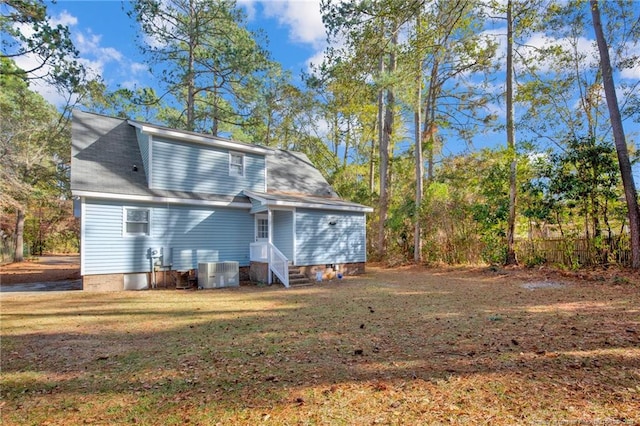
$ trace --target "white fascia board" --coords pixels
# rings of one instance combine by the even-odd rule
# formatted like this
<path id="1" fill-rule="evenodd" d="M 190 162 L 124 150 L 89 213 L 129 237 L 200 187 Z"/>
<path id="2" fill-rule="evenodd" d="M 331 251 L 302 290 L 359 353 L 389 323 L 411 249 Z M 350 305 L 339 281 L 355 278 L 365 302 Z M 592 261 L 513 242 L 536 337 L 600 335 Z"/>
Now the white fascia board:
<path id="1" fill-rule="evenodd" d="M 270 207 L 274 206 L 291 207 L 297 208 L 320 209 L 327 210 L 346 211 L 368 213 L 372 212 L 374 210 L 370 207 L 364 206 L 352 206 L 332 205 L 317 203 L 300 202 L 280 201 L 275 201 L 271 200 L 266 203 Z"/>
<path id="2" fill-rule="evenodd" d="M 251 203 L 205 200 L 169 197 L 135 195 L 117 194 L 97 192 L 87 191 L 72 191 L 72 195 L 81 197 L 112 200 L 133 201 L 143 202 L 164 203 L 190 205 L 196 205 L 222 207 L 231 207 L 236 208 L 249 209 L 252 207 Z"/>
<path id="3" fill-rule="evenodd" d="M 249 197 L 258 200 L 263 205 L 259 208 L 266 207 L 300 208 L 317 209 L 360 212 L 367 213 L 373 212 L 373 208 L 366 206 L 351 206 L 337 205 L 318 203 L 277 200 L 270 200 L 250 191 L 246 190 L 242 192 Z"/>
<path id="4" fill-rule="evenodd" d="M 148 159 L 147 157 L 148 165 L 147 163 L 148 170 L 144 170 L 147 174 L 147 184 L 150 189 L 154 189 L 154 185 L 152 185 L 153 181 L 153 165 L 152 167 L 153 161 L 153 136 L 149 134 L 148 143 Z"/>
<path id="5" fill-rule="evenodd" d="M 177 130 L 162 129 L 138 123 L 133 121 L 129 121 L 129 124 L 140 129 L 140 131 L 144 133 L 192 142 L 235 150 L 263 155 L 271 155 L 274 153 L 271 149 L 237 143 L 229 140 L 218 139 L 212 136 L 210 137 L 196 135 L 184 133 Z"/>

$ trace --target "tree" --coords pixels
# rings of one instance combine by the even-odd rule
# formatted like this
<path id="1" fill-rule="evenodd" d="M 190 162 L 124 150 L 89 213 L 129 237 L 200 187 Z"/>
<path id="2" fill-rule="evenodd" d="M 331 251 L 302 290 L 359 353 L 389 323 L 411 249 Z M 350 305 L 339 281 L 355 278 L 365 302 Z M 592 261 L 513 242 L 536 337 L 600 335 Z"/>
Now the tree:
<path id="1" fill-rule="evenodd" d="M 378 133 L 378 154 L 379 158 L 378 171 L 379 186 L 377 236 L 376 254 L 382 259 L 386 250 L 386 224 L 391 196 L 390 190 L 393 150 L 394 142 L 400 138 L 400 124 L 397 119 L 399 112 L 399 93 L 404 90 L 402 80 L 398 74 L 401 49 L 400 42 L 400 34 L 407 23 L 411 21 L 422 2 L 409 0 L 399 2 L 388 0 L 368 1 L 353 0 L 344 2 L 322 1 L 323 20 L 328 30 L 330 40 L 340 40 L 342 48 L 329 48 L 329 57 L 334 64 L 339 63 L 341 71 L 365 84 L 374 84 L 377 93 L 378 113 L 377 125 Z"/>
<path id="2" fill-rule="evenodd" d="M 510 165 L 508 177 L 509 185 L 509 212 L 506 233 L 506 250 L 504 264 L 509 265 L 518 264 L 515 249 L 515 240 L 517 205 L 517 159 L 515 102 L 517 101 L 517 91 L 514 85 L 516 81 L 516 64 L 514 56 L 520 53 L 524 67 L 528 66 L 528 59 L 521 53 L 517 51 L 518 43 L 517 39 L 531 31 L 539 19 L 539 10 L 544 9 L 543 0 L 533 2 L 529 1 L 507 0 L 504 10 L 498 2 L 491 2 L 491 8 L 506 15 L 506 74 L 505 78 L 506 82 L 505 98 L 506 102 L 506 134 L 508 154 L 510 158 Z"/>
<path id="3" fill-rule="evenodd" d="M 125 88 L 118 88 L 112 91 L 109 90 L 104 83 L 98 80 L 93 80 L 81 86 L 78 91 L 79 97 L 78 103 L 82 105 L 88 110 L 100 114 L 123 118 L 130 118 L 148 122 L 154 120 L 166 106 L 162 107 L 158 98 L 153 89 L 149 88 L 140 88 L 133 90 Z"/>
<path id="4" fill-rule="evenodd" d="M 510 158 L 511 156 L 509 178 L 509 212 L 507 224 L 507 246 L 505 264 L 512 265 L 518 263 L 516 256 L 514 243 L 515 239 L 516 207 L 516 195 L 517 161 L 515 139 L 515 129 L 513 99 L 514 95 L 513 84 L 514 75 L 513 60 L 513 51 L 514 35 L 513 26 L 514 22 L 513 15 L 513 7 L 512 0 L 507 0 L 507 47 L 506 70 L 506 99 L 507 115 L 506 119 L 507 143 Z"/>
<path id="5" fill-rule="evenodd" d="M 590 0 L 590 4 L 594 28 L 600 56 L 600 66 L 602 73 L 605 92 L 615 144 L 627 205 L 631 240 L 632 267 L 640 270 L 640 212 L 635 185 L 628 153 L 622 121 L 617 99 L 608 46 L 605 38 L 598 4 L 598 0 Z"/>
<path id="6" fill-rule="evenodd" d="M 1 78 L 0 105 L 3 114 L 0 123 L 0 156 L 2 181 L 0 194 L 0 207 L 14 212 L 16 216 L 15 239 L 15 261 L 22 260 L 23 248 L 24 222 L 31 199 L 44 194 L 60 193 L 65 184 L 67 168 L 63 166 L 68 159 L 68 121 L 41 97 L 27 88 L 29 81 L 41 81 L 53 86 L 59 93 L 67 96 L 67 104 L 63 109 L 68 112 L 73 93 L 84 80 L 84 67 L 77 62 L 78 53 L 71 40 L 68 28 L 61 25 L 52 25 L 46 11 L 45 2 L 38 0 L 7 0 L 2 3 L 0 19 L 1 50 L 0 55 Z M 26 70 L 16 66 L 14 60 L 32 64 Z"/>
<path id="7" fill-rule="evenodd" d="M 84 77 L 84 68 L 77 61 L 78 53 L 71 40 L 68 28 L 62 25 L 52 25 L 47 16 L 45 3 L 40 0 L 4 0 L 2 4 L 2 14 L 0 18 L 1 49 L 0 58 L 17 60 L 21 58 L 30 58 L 34 60 L 28 69 L 13 69 L 4 71 L 26 80 L 43 80 L 53 85 L 59 90 L 69 92 L 79 84 Z"/>
<path id="8" fill-rule="evenodd" d="M 167 124 L 178 128 L 215 134 L 242 124 L 249 113 L 259 82 L 256 77 L 269 66 L 266 52 L 260 47 L 255 38 L 244 26 L 244 16 L 232 0 L 171 0 L 166 2 L 157 0 L 136 0 L 130 14 L 139 24 L 144 38 L 140 46 L 155 66 L 152 70 L 166 87 L 166 93 L 158 95 L 161 100 L 168 94 L 180 106 L 178 115 L 168 114 L 164 119 L 172 119 Z"/>
<path id="9" fill-rule="evenodd" d="M 418 211 L 421 205 L 421 196 L 424 177 L 424 149 L 427 163 L 426 180 L 432 183 L 434 176 L 434 164 L 443 139 L 438 133 L 443 130 L 463 140 L 469 141 L 469 135 L 478 131 L 478 126 L 488 126 L 494 117 L 484 108 L 490 99 L 482 90 L 497 45 L 479 32 L 483 21 L 482 17 L 474 8 L 475 2 L 464 0 L 452 1 L 436 1 L 420 6 L 416 13 L 416 22 L 403 58 L 404 68 L 417 82 L 417 94 L 410 93 L 405 103 L 413 110 L 415 131 L 414 139 L 416 162 L 416 204 L 414 238 L 414 261 L 420 261 L 421 234 Z M 412 69 L 417 62 L 417 71 Z"/>
<path id="10" fill-rule="evenodd" d="M 45 194 L 59 198 L 61 191 L 67 186 L 63 183 L 68 179 L 64 169 L 59 166 L 68 162 L 69 151 L 67 120 L 60 120 L 60 114 L 38 94 L 30 90 L 23 75 L 10 59 L 0 58 L 0 124 L 0 208 L 15 212 L 16 216 L 14 261 L 23 261 L 23 236 L 26 211 L 32 198 Z"/>

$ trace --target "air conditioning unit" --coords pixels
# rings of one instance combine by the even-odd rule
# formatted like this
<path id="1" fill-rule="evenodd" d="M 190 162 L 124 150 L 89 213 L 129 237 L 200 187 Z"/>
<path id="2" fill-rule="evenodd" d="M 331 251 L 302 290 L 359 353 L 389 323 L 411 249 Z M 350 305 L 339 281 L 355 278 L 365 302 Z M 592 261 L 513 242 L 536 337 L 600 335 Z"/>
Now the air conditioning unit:
<path id="1" fill-rule="evenodd" d="M 198 263 L 198 286 L 201 288 L 212 288 L 235 287 L 239 286 L 239 262 L 231 261 L 224 261 L 226 262 L 204 263 Z"/>

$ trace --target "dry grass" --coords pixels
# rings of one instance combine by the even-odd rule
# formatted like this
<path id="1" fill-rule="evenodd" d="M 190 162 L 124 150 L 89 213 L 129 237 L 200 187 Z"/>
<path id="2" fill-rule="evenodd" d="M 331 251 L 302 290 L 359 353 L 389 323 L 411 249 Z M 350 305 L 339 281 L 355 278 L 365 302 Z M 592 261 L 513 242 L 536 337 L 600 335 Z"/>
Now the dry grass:
<path id="1" fill-rule="evenodd" d="M 242 287 L 228 290 L 91 293 L 1 294 L 2 309 L 2 425 L 49 424 L 287 424 L 640 424 L 640 287 L 637 282 L 619 282 L 612 278 L 594 281 L 557 277 L 552 286 L 524 288 L 522 283 L 540 282 L 539 276 L 513 272 L 496 273 L 470 269 L 439 270 L 370 268 L 366 276 L 300 289 Z"/>

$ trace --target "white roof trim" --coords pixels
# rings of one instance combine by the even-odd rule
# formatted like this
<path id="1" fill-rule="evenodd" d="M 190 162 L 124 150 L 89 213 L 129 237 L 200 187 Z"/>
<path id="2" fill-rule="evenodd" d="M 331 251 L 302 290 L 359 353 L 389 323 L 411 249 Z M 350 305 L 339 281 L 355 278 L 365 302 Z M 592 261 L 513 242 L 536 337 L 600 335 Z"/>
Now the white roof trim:
<path id="1" fill-rule="evenodd" d="M 246 190 L 242 192 L 249 197 L 259 201 L 265 206 L 271 207 L 275 206 L 284 207 L 305 208 L 314 209 L 345 211 L 351 211 L 367 213 L 373 212 L 373 208 L 366 206 L 332 204 L 329 199 L 327 204 L 323 203 L 319 203 L 285 200 L 271 200 L 263 197 L 250 191 Z M 256 211 L 259 209 L 255 207 L 251 210 Z"/>
<path id="2" fill-rule="evenodd" d="M 222 207 L 228 207 L 248 209 L 252 207 L 251 203 L 204 200 L 168 197 L 117 194 L 88 191 L 72 191 L 73 196 L 113 200 L 147 202 L 176 204 L 209 206 Z"/>
<path id="3" fill-rule="evenodd" d="M 178 130 L 162 129 L 130 120 L 127 122 L 144 133 L 193 142 L 203 144 L 231 149 L 233 150 L 265 155 L 271 155 L 275 152 L 270 149 L 236 142 L 229 140 L 220 139 L 213 136 L 196 135 L 182 132 Z"/>
<path id="4" fill-rule="evenodd" d="M 296 207 L 299 208 L 320 209 L 327 210 L 348 211 L 363 212 L 371 212 L 374 210 L 372 208 L 364 206 L 346 206 L 331 204 L 313 203 L 303 202 L 281 201 L 275 201 L 271 200 L 267 202 L 268 207 L 269 206 Z"/>

